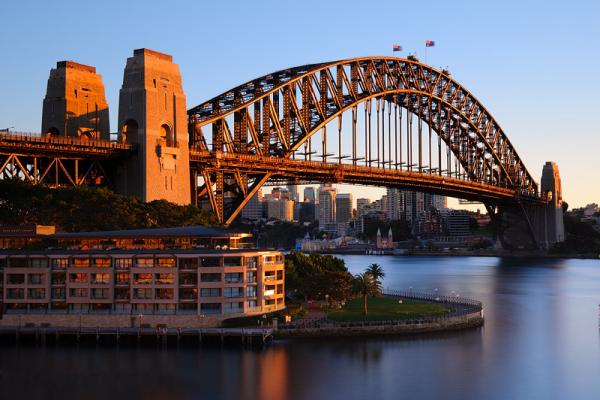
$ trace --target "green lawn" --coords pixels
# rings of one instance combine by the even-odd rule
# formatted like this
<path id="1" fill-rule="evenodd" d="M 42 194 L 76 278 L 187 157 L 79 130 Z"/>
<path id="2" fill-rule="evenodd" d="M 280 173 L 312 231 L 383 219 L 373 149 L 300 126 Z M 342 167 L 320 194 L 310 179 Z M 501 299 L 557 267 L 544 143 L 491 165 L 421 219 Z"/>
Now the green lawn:
<path id="1" fill-rule="evenodd" d="M 422 316 L 433 316 L 443 314 L 452 310 L 439 304 L 410 300 L 403 300 L 401 305 L 397 299 L 385 297 L 369 297 L 368 302 L 368 314 L 366 318 L 367 321 L 374 321 L 404 319 Z M 328 313 L 328 318 L 335 321 L 361 321 L 365 320 L 363 313 L 363 298 L 357 298 L 347 302 L 343 308 L 338 310 L 330 310 Z"/>

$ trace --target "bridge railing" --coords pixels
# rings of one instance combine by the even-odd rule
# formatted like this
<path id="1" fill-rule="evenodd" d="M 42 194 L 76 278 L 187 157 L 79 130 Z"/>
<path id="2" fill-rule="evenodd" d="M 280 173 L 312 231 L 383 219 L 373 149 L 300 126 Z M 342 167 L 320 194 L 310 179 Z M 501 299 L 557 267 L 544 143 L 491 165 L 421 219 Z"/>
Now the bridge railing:
<path id="1" fill-rule="evenodd" d="M 121 149 L 132 149 L 134 145 L 121 143 L 115 141 L 98 139 L 83 139 L 75 137 L 63 136 L 43 136 L 38 133 L 10 131 L 12 132 L 0 132 L 0 140 L 16 142 L 42 143 L 46 143 L 94 147 Z"/>

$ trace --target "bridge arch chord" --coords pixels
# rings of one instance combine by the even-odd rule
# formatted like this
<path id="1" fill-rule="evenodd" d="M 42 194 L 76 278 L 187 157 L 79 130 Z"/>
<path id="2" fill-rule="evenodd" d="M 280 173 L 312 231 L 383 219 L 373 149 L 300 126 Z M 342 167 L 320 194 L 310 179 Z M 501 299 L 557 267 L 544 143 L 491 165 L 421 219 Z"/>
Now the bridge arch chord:
<path id="1" fill-rule="evenodd" d="M 326 141 L 325 131 L 328 123 L 338 118 L 341 139 L 341 120 L 344 113 L 351 112 L 356 125 L 357 107 L 362 104 L 370 116 L 372 102 L 388 103 L 388 117 L 392 107 L 401 108 L 425 121 L 444 143 L 463 169 L 466 180 L 514 190 L 515 196 L 538 197 L 538 187 L 505 133 L 490 113 L 471 93 L 450 77 L 446 71 L 440 71 L 414 60 L 388 57 L 368 57 L 297 67 L 279 71 L 250 81 L 189 110 L 192 151 L 209 151 L 204 135 L 210 125 L 212 152 L 231 154 L 247 154 L 265 157 L 291 158 L 322 130 L 322 140 Z M 241 196 L 247 190 L 241 187 L 229 193 L 229 197 Z M 385 168 L 385 156 L 379 149 L 379 132 L 376 153 L 384 157 L 383 164 L 374 159 Z M 244 185 L 244 179 L 229 177 L 229 181 Z M 322 157 L 325 162 L 327 156 L 324 144 Z M 217 193 L 223 193 L 222 187 L 217 189 Z"/>

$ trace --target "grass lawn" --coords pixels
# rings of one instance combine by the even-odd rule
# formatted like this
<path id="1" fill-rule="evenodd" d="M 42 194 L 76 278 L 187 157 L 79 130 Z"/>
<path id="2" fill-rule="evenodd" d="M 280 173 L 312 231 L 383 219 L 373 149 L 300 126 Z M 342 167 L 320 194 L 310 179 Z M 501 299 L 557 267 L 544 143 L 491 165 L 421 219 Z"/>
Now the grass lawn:
<path id="1" fill-rule="evenodd" d="M 328 311 L 328 318 L 335 321 L 372 321 L 391 320 L 413 318 L 419 316 L 433 316 L 442 314 L 451 311 L 451 308 L 438 304 L 404 299 L 400 305 L 398 299 L 383 297 L 369 297 L 367 305 L 368 307 L 368 313 L 365 319 L 363 312 L 363 299 L 359 298 L 348 301 L 342 309 Z"/>

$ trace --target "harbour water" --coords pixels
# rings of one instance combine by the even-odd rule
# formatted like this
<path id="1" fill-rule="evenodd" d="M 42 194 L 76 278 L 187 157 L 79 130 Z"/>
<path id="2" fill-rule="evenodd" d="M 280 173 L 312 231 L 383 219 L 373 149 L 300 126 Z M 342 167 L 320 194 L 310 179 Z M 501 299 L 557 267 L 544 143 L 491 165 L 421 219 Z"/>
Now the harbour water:
<path id="1" fill-rule="evenodd" d="M 600 398 L 600 260 L 511 259 L 464 257 L 343 256 L 351 272 L 358 273 L 373 261 L 382 265 L 386 273 L 384 285 L 391 289 L 451 293 L 483 301 L 486 321 L 483 328 L 466 331 L 411 337 L 276 341 L 264 349 L 242 349 L 238 346 L 167 348 L 142 347 L 0 346 L 0 399 L 36 398 L 219 399 L 596 399 Z"/>

